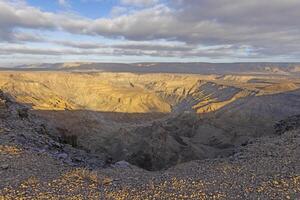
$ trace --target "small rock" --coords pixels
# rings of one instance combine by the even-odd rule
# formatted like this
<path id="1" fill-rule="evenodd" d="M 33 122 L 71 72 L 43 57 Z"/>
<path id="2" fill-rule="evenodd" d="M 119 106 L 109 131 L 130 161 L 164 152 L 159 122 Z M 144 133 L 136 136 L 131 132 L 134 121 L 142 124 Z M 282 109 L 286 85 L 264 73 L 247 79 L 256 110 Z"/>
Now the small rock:
<path id="1" fill-rule="evenodd" d="M 71 159 L 75 162 L 84 162 L 84 158 L 79 156 L 76 156 Z"/>
<path id="2" fill-rule="evenodd" d="M 2 164 L 0 168 L 3 170 L 7 170 L 9 167 L 9 165 L 8 164 L 4 164 L 3 166 Z"/>
<path id="3" fill-rule="evenodd" d="M 64 160 L 64 163 L 68 164 L 70 166 L 75 166 L 77 165 L 73 162 L 72 161 L 69 157 L 68 159 Z"/>
<path id="4" fill-rule="evenodd" d="M 18 110 L 18 114 L 21 119 L 28 118 L 29 117 L 28 110 L 30 109 L 26 108 L 21 108 L 19 109 Z"/>
<path id="5" fill-rule="evenodd" d="M 102 182 L 104 185 L 110 185 L 113 181 L 113 179 L 109 178 L 104 178 Z"/>
<path id="6" fill-rule="evenodd" d="M 274 156 L 273 155 L 273 153 L 271 152 L 267 152 L 266 155 L 270 157 Z"/>
<path id="7" fill-rule="evenodd" d="M 116 162 L 114 165 L 115 167 L 124 168 L 130 168 L 130 164 L 128 162 L 124 161 L 118 161 L 120 162 Z"/>
<path id="8" fill-rule="evenodd" d="M 6 128 L 4 128 L 4 131 L 10 132 L 11 130 L 12 129 Z"/>
<path id="9" fill-rule="evenodd" d="M 58 159 L 66 159 L 68 156 L 69 155 L 65 153 L 61 153 L 57 155 Z"/>

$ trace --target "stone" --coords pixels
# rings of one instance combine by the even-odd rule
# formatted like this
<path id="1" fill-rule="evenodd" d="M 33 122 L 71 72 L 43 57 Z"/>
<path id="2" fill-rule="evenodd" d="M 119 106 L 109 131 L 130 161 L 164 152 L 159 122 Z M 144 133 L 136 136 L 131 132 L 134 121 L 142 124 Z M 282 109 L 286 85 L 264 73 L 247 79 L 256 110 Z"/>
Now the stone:
<path id="1" fill-rule="evenodd" d="M 128 162 L 124 161 L 118 161 L 120 162 L 116 162 L 114 165 L 115 167 L 122 168 L 130 168 L 130 164 Z"/>
<path id="2" fill-rule="evenodd" d="M 9 165 L 7 164 L 3 164 L 3 166 L 2 164 L 0 168 L 3 170 L 7 170 L 9 167 Z"/>
<path id="3" fill-rule="evenodd" d="M 68 154 L 64 153 L 61 153 L 57 155 L 58 159 L 64 159 L 68 158 Z"/>
<path id="4" fill-rule="evenodd" d="M 113 179 L 109 178 L 104 178 L 102 182 L 104 186 L 105 185 L 110 185 L 113 181 Z"/>
<path id="5" fill-rule="evenodd" d="M 28 112 L 28 108 L 21 108 L 17 110 L 18 112 L 18 114 L 21 119 L 28 118 L 29 116 Z"/>
<path id="6" fill-rule="evenodd" d="M 78 162 L 84 162 L 84 158 L 80 156 L 74 156 L 72 159 L 73 161 Z"/>

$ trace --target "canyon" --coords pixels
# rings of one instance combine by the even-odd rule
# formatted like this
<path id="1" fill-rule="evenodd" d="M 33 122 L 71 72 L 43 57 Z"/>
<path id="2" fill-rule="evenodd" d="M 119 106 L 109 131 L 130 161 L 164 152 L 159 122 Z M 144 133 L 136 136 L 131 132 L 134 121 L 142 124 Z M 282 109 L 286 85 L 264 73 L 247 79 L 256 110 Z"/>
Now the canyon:
<path id="1" fill-rule="evenodd" d="M 97 64 L 64 63 L 55 65 L 63 67 L 57 70 L 52 63 L 32 68 L 32 66 L 0 70 L 0 199 L 37 198 L 67 199 L 71 197 L 77 199 L 173 199 L 177 197 L 184 199 L 259 199 L 298 199 L 300 192 L 299 162 L 300 100 L 300 78 L 296 71 L 295 65 L 267 67 L 258 65 L 251 73 L 236 71 L 235 64 L 229 73 L 159 73 L 145 72 L 145 67 L 151 69 L 155 65 L 146 64 L 134 65 L 144 72 L 113 72 L 100 69 L 86 69 L 86 65 L 97 66 Z"/>
<path id="2" fill-rule="evenodd" d="M 300 113 L 300 78 L 295 74 L 277 74 L 278 70 L 267 68 L 271 75 L 260 73 L 222 74 L 137 73 L 119 72 L 84 71 L 87 64 L 83 64 L 82 71 L 69 71 L 69 69 L 77 68 L 82 65 L 64 64 L 65 71 L 56 70 L 11 71 L 3 70 L 0 74 L 0 89 L 11 98 L 27 107 L 31 113 L 47 121 L 48 125 L 54 130 L 52 134 L 61 138 L 63 142 L 70 143 L 75 147 L 99 156 L 102 161 L 109 163 L 116 163 L 120 161 L 125 161 L 142 168 L 153 171 L 165 169 L 188 161 L 218 158 L 231 156 L 239 146 L 246 145 L 253 139 L 276 134 L 274 126 L 277 122 L 286 118 Z"/>

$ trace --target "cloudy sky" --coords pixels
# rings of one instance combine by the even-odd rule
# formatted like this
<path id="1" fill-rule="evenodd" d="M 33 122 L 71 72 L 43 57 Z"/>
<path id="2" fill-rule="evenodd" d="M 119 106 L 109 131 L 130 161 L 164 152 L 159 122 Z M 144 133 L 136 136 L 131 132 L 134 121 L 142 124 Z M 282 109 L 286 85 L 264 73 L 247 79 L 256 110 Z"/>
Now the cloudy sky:
<path id="1" fill-rule="evenodd" d="M 300 61 L 300 0 L 294 0 L 143 0 L 0 0 L 0 65 L 11 65 L 23 63 L 56 62 L 79 61 L 104 62 L 178 61 L 189 62 L 195 61 L 204 62 L 278 61 L 289 62 Z"/>

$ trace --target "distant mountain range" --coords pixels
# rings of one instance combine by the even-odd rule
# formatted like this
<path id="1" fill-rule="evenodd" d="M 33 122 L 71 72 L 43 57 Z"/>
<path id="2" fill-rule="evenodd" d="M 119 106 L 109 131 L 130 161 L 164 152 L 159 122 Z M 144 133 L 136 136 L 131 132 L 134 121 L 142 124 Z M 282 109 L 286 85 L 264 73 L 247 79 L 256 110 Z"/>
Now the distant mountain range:
<path id="1" fill-rule="evenodd" d="M 300 63 L 135 63 L 131 64 L 119 63 L 57 63 L 53 64 L 45 63 L 44 64 L 22 65 L 11 68 L 0 68 L 0 70 L 42 71 L 93 71 L 116 72 L 150 73 L 176 73 L 199 74 L 262 74 L 285 75 L 300 75 Z"/>

